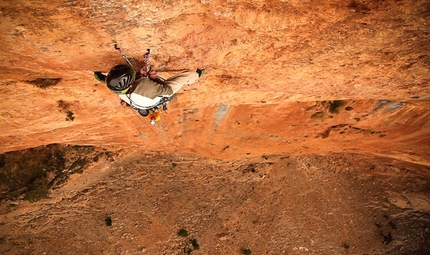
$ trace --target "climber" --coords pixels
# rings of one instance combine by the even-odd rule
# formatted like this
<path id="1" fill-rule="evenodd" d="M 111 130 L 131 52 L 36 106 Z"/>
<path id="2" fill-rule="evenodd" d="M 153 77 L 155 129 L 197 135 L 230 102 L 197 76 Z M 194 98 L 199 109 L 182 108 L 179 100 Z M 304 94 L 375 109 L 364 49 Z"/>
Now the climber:
<path id="1" fill-rule="evenodd" d="M 195 71 L 186 71 L 167 79 L 161 83 L 157 81 L 158 76 L 155 70 L 151 70 L 146 78 L 143 68 L 137 74 L 129 65 L 121 64 L 113 67 L 106 76 L 100 72 L 94 72 L 95 78 L 100 81 L 105 82 L 110 90 L 117 94 L 129 94 L 133 93 L 152 99 L 161 96 L 171 96 L 177 92 L 180 88 L 186 84 L 192 84 L 198 81 L 200 77 L 204 74 L 205 69 L 198 69 Z"/>

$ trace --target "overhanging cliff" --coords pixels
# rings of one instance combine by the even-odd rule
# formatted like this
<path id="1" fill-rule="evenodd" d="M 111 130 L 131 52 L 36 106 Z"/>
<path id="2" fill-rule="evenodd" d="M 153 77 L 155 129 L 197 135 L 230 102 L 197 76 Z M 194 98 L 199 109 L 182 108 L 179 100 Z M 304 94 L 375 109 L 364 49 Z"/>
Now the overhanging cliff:
<path id="1" fill-rule="evenodd" d="M 315 3 L 311 1 L 159 1 L 127 1 L 117 2 L 95 1 L 54 1 L 18 1 L 1 3 L 1 87 L 4 94 L 1 104 L 1 153 L 53 143 L 61 143 L 190 152 L 212 157 L 242 157 L 276 153 L 310 153 L 350 151 L 377 154 L 429 165 L 429 112 L 430 53 L 429 34 L 429 1 L 329 1 Z M 112 46 L 119 42 L 129 57 L 140 59 L 148 47 L 153 51 L 151 63 L 161 75 L 167 77 L 183 70 L 204 67 L 208 71 L 199 83 L 184 88 L 170 105 L 170 111 L 157 126 L 148 126 L 146 120 L 120 105 L 117 97 L 93 78 L 93 71 L 108 71 L 110 67 L 124 61 Z"/>

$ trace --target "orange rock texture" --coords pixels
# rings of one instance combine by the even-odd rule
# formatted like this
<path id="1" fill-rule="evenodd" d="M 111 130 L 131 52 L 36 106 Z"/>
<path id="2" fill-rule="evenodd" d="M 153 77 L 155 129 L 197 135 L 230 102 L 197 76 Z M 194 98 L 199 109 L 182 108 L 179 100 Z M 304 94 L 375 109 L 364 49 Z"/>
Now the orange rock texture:
<path id="1" fill-rule="evenodd" d="M 15 0 L 0 2 L 0 87 L 3 94 L 0 104 L 0 198 L 8 198 L 0 201 L 0 254 L 191 254 L 326 254 L 429 254 L 430 204 L 430 2 L 426 0 L 186 0 L 116 0 Z M 121 106 L 118 96 L 94 78 L 93 71 L 107 72 L 114 65 L 126 62 L 113 47 L 118 43 L 134 65 L 139 66 L 147 49 L 152 51 L 150 63 L 161 76 L 168 77 L 188 69 L 205 68 L 206 72 L 199 82 L 182 88 L 169 105 L 169 112 L 154 126 L 128 106 Z"/>
<path id="2" fill-rule="evenodd" d="M 278 153 L 315 153 L 331 151 L 349 151 L 378 154 L 429 165 L 430 62 L 429 23 L 430 6 L 428 1 L 295 1 L 162 1 L 17 1 L 1 3 L 1 87 L 4 94 L 1 104 L 1 153 L 53 143 L 64 143 L 198 153 L 204 156 L 233 158 Z M 150 62 L 161 76 L 167 77 L 186 69 L 207 68 L 199 83 L 183 88 L 170 105 L 170 112 L 155 126 L 149 126 L 148 121 L 129 108 L 121 106 L 117 97 L 93 78 L 93 71 L 108 71 L 113 65 L 125 62 L 114 49 L 114 43 L 119 43 L 128 57 L 140 60 L 148 47 L 153 51 Z"/>

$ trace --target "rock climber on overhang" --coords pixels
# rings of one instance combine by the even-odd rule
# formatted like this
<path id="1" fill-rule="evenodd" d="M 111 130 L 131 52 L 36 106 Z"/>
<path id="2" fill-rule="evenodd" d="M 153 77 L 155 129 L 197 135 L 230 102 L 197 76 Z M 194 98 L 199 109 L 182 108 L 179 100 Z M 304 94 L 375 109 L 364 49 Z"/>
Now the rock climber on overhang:
<path id="1" fill-rule="evenodd" d="M 122 101 L 136 109 L 143 116 L 147 116 L 157 111 L 160 105 L 163 105 L 163 110 L 167 111 L 166 105 L 170 98 L 186 84 L 192 84 L 198 81 L 201 76 L 205 73 L 205 69 L 197 69 L 194 71 L 185 71 L 167 79 L 164 79 L 158 76 L 157 72 L 148 67 L 149 50 L 144 56 L 144 64 L 138 73 L 117 44 L 115 48 L 120 51 L 127 64 L 121 64 L 114 66 L 106 76 L 101 72 L 94 72 L 94 75 L 97 80 L 104 82 L 111 91 L 119 95 Z M 153 125 L 157 120 L 155 116 L 151 121 Z"/>
<path id="2" fill-rule="evenodd" d="M 195 71 L 186 71 L 167 79 L 163 81 L 159 80 L 156 71 L 151 70 L 148 77 L 144 76 L 141 71 L 139 76 L 135 72 L 129 65 L 123 64 L 119 64 L 112 68 L 106 76 L 100 72 L 94 72 L 96 79 L 105 83 L 110 90 L 117 94 L 128 94 L 135 93 L 148 98 L 152 99 L 163 96 L 171 96 L 187 84 L 192 84 L 198 81 L 200 77 L 204 74 L 205 69 L 198 69 Z"/>

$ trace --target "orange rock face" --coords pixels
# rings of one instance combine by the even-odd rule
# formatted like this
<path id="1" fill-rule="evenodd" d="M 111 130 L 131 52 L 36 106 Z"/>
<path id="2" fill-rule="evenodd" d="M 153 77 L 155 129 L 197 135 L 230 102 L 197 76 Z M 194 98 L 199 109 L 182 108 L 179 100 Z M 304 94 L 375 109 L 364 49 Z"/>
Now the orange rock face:
<path id="1" fill-rule="evenodd" d="M 429 86 L 430 79 L 429 8 L 428 1 L 329 1 L 315 3 L 311 1 L 259 1 L 251 4 L 246 1 L 156 1 L 134 2 L 79 1 L 67 2 L 54 0 L 47 2 L 42 1 L 1 3 L 1 86 L 4 97 L 1 101 L 1 153 L 53 143 L 92 145 L 107 147 L 190 152 L 210 157 L 237 158 L 266 154 L 288 153 L 294 154 L 349 151 L 387 156 L 426 165 L 430 165 Z M 152 49 L 151 64 L 162 76 L 167 77 L 186 69 L 207 68 L 200 82 L 180 91 L 169 105 L 171 111 L 154 127 L 132 110 L 120 105 L 117 96 L 93 78 L 93 71 L 108 71 L 112 65 L 125 62 L 114 48 L 114 43 L 119 43 L 130 58 L 141 59 L 147 48 Z"/>
<path id="2" fill-rule="evenodd" d="M 321 1 L 287 0 L 180 0 L 66 1 L 16 0 L 0 2 L 0 87 L 3 94 L 0 104 L 0 254 L 191 254 L 354 254 L 430 254 L 429 236 L 430 200 L 430 5 L 428 0 L 333 0 Z M 206 72 L 200 81 L 179 91 L 169 105 L 169 112 L 154 126 L 130 108 L 120 104 L 119 98 L 93 76 L 94 71 L 107 72 L 114 65 L 126 62 L 113 47 L 118 43 L 137 68 L 147 48 L 152 50 L 150 62 L 162 77 L 168 77 L 188 69 L 205 68 Z M 35 148 L 25 152 L 16 150 Z"/>

